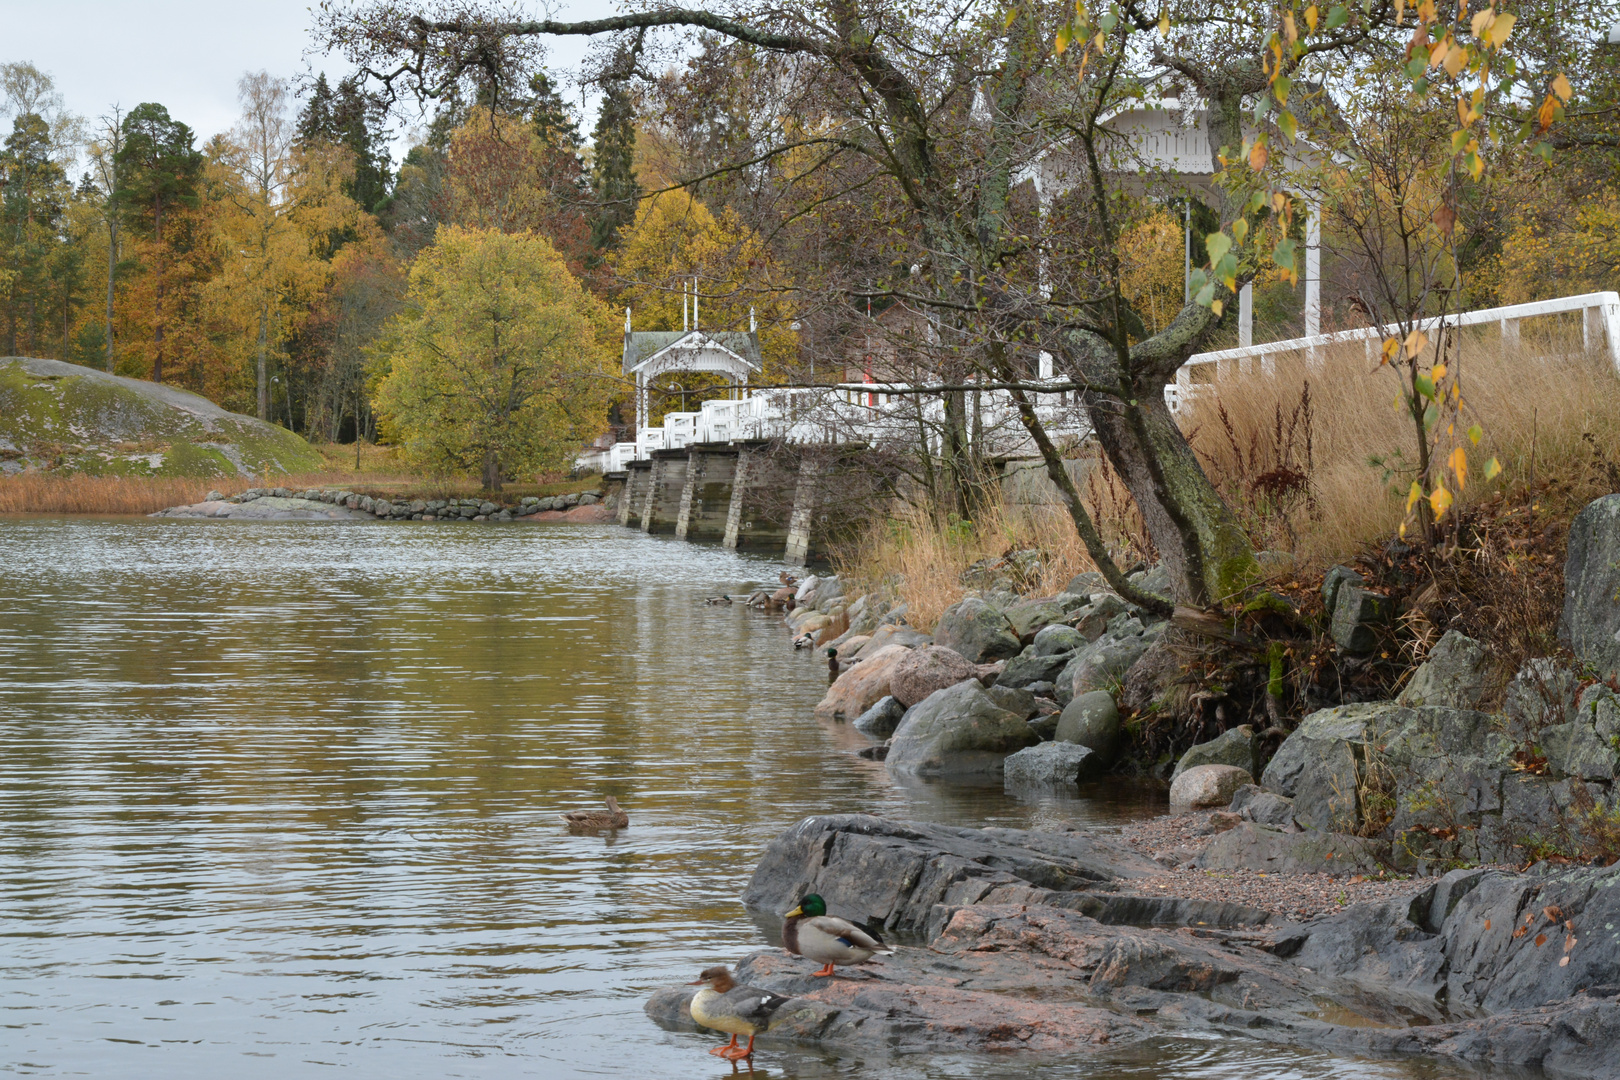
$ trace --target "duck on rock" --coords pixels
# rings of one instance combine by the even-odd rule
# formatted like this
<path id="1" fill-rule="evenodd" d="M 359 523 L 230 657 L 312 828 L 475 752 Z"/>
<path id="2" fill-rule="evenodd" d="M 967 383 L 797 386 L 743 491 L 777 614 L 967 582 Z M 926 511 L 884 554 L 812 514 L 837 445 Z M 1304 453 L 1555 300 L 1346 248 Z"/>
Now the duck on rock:
<path id="1" fill-rule="evenodd" d="M 821 978 L 833 975 L 835 964 L 851 965 L 864 963 L 876 955 L 893 955 L 894 950 L 886 946 L 877 935 L 845 919 L 828 915 L 824 899 L 816 893 L 804 895 L 799 905 L 784 915 L 783 942 L 789 952 L 823 963 L 824 967 L 812 974 Z"/>
<path id="2" fill-rule="evenodd" d="M 688 1009 L 692 1018 L 698 1025 L 731 1034 L 731 1042 L 726 1046 L 713 1048 L 710 1053 L 734 1062 L 751 1057 L 756 1035 L 768 1029 L 776 1011 L 790 999 L 755 987 L 739 986 L 726 966 L 714 966 L 704 970 L 691 985 L 703 985 L 691 1001 Z M 746 1047 L 738 1047 L 737 1038 L 745 1033 L 749 1037 Z"/>

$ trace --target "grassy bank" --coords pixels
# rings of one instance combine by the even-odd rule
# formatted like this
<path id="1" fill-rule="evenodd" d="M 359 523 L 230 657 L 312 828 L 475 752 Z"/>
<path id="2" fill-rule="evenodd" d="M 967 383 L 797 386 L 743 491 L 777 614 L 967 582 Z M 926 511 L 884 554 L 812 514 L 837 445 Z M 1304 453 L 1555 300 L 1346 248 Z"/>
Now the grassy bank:
<path id="1" fill-rule="evenodd" d="M 1267 373 L 1258 362 L 1205 383 L 1181 422 L 1206 471 L 1234 509 L 1257 548 L 1294 554 L 1294 577 L 1305 582 L 1396 535 L 1417 449 L 1410 421 L 1393 405 L 1398 386 L 1392 369 L 1376 367 L 1359 345 L 1331 351 L 1309 370 L 1303 358 L 1278 357 Z M 1544 647 L 1548 631 L 1534 631 L 1562 594 L 1556 582 L 1546 603 L 1532 599 L 1544 571 L 1562 559 L 1562 546 L 1528 538 L 1560 535 L 1581 506 L 1599 495 L 1620 489 L 1620 382 L 1606 354 L 1584 353 L 1578 335 L 1536 334 L 1528 326 L 1516 348 L 1492 334 L 1467 340 L 1461 357 L 1462 389 L 1470 418 L 1484 428 L 1472 475 L 1454 510 L 1469 524 L 1463 549 L 1453 561 L 1454 586 L 1480 598 L 1469 624 L 1483 632 L 1492 618 Z M 1091 564 L 1059 507 L 1013 512 L 996 505 L 972 522 L 942 520 L 905 506 L 835 553 L 835 565 L 871 587 L 887 583 L 910 605 L 911 621 L 924 629 L 967 592 L 961 574 L 975 563 L 1024 548 L 1043 551 L 1045 568 L 1027 587 L 1032 594 L 1051 593 Z M 1081 493 L 1123 563 L 1155 557 L 1131 505 L 1105 466 L 1093 471 Z M 1496 481 L 1484 482 L 1482 465 L 1494 455 L 1504 468 Z"/>
<path id="2" fill-rule="evenodd" d="M 406 466 L 392 448 L 362 445 L 357 469 L 354 445 L 317 445 L 313 448 L 320 454 L 325 468 L 286 476 L 272 473 L 257 477 L 204 478 L 91 476 L 78 473 L 31 472 L 0 478 L 0 514 L 139 515 L 203 500 L 211 490 L 230 495 L 256 487 L 283 487 L 294 490 L 314 488 L 343 488 L 362 494 L 385 495 L 392 499 L 441 499 L 497 496 L 472 478 L 427 476 Z M 528 495 L 543 497 L 587 490 L 600 485 L 600 476 L 506 484 L 497 497 L 507 503 Z"/>

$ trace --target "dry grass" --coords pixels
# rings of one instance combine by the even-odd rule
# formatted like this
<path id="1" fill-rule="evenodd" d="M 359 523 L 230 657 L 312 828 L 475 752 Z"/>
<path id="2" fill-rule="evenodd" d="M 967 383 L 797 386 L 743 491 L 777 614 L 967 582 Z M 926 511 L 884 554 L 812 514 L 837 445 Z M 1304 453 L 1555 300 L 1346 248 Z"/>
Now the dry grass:
<path id="1" fill-rule="evenodd" d="M 28 473 L 0 479 L 0 514 L 68 514 L 129 515 L 148 514 L 168 507 L 201 501 L 211 489 L 230 494 L 254 486 L 251 480 L 164 478 L 97 477 L 41 473 Z"/>
<path id="2" fill-rule="evenodd" d="M 1075 575 L 1094 568 L 1071 524 L 1060 509 L 1039 507 L 1015 515 L 998 506 L 989 508 L 977 521 L 939 520 L 916 507 L 904 506 L 834 554 L 835 569 L 871 589 L 897 588 L 908 607 L 908 623 L 930 632 L 943 612 L 967 593 L 962 574 L 977 562 L 998 560 L 1012 552 L 1037 548 L 1043 555 L 1038 578 L 1021 582 L 1029 593 L 1040 595 L 1058 592 Z"/>
<path id="3" fill-rule="evenodd" d="M 1315 371 L 1307 372 L 1303 358 L 1277 358 L 1274 373 L 1227 371 L 1197 400 L 1184 425 L 1209 474 L 1243 516 L 1257 545 L 1293 551 L 1303 572 L 1323 569 L 1396 532 L 1404 515 L 1404 493 L 1412 478 L 1374 463 L 1374 458 L 1398 465 L 1415 459 L 1414 435 L 1405 413 L 1393 407 L 1398 383 L 1389 368 L 1379 370 L 1357 346 L 1330 353 Z M 1494 330 L 1468 337 L 1461 352 L 1462 392 L 1472 418 L 1486 430 L 1476 463 L 1496 455 L 1503 467 L 1502 477 L 1487 485 L 1477 469 L 1461 500 L 1464 506 L 1503 488 L 1555 477 L 1596 494 L 1606 481 L 1598 459 L 1620 460 L 1620 411 L 1612 407 L 1620 382 L 1607 356 L 1583 353 L 1580 342 L 1554 330 L 1538 335 L 1529 324 L 1518 347 L 1506 347 Z M 1309 488 L 1293 495 L 1268 486 L 1280 467 L 1303 472 Z M 1289 433 L 1308 383 L 1309 422 Z"/>

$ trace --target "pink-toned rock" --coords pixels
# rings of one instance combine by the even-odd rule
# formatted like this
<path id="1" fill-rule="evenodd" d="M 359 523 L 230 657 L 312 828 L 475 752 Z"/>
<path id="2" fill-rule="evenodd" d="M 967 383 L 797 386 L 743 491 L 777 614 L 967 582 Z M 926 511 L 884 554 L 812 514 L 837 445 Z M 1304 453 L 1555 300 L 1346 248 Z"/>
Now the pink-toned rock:
<path id="1" fill-rule="evenodd" d="M 616 521 L 616 514 L 602 503 L 590 505 L 582 505 L 559 511 L 543 511 L 518 520 L 537 522 L 605 523 Z"/>
<path id="2" fill-rule="evenodd" d="M 1254 782 L 1248 771 L 1237 766 L 1212 764 L 1192 767 L 1180 773 L 1172 783 L 1170 794 L 1171 808 L 1203 808 L 1229 805 L 1238 788 Z"/>
<path id="3" fill-rule="evenodd" d="M 814 713 L 819 718 L 854 720 L 884 697 L 891 695 L 891 679 L 895 666 L 913 651 L 903 646 L 893 645 L 885 648 L 846 669 L 832 685 Z"/>
<path id="4" fill-rule="evenodd" d="M 895 664 L 890 679 L 891 694 L 904 705 L 908 707 L 922 701 L 936 691 L 955 685 L 966 679 L 978 677 L 978 667 L 952 649 L 931 645 L 911 652 Z"/>

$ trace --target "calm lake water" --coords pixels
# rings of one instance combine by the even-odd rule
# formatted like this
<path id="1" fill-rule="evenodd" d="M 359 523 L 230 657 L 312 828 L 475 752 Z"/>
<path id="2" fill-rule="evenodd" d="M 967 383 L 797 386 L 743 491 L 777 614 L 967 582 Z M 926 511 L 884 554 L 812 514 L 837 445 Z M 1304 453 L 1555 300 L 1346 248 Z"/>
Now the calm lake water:
<path id="1" fill-rule="evenodd" d="M 867 742 L 845 725 L 819 724 L 809 714 L 826 687 L 824 661 L 792 650 L 779 619 L 702 599 L 776 580 L 775 562 L 602 525 L 382 525 L 0 518 L 0 1071 L 22 1075 L 175 1078 L 624 1076 L 642 1078 L 729 1077 L 733 1067 L 706 1054 L 715 1037 L 662 1031 L 641 1014 L 647 992 L 765 944 L 737 900 L 767 840 L 810 813 L 858 811 L 964 824 L 1088 823 L 1103 828 L 1158 808 L 1151 794 L 1020 802 L 996 790 L 900 785 L 853 752 Z M 762 1048 L 757 1074 L 793 1078 L 1104 1077 L 1380 1078 L 1462 1074 L 1420 1064 L 1350 1061 L 1226 1040 L 1179 1040 L 1102 1059 L 873 1058 Z M 613 838 L 569 835 L 557 815 L 612 793 L 634 824 Z"/>

